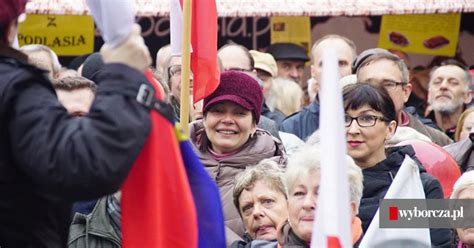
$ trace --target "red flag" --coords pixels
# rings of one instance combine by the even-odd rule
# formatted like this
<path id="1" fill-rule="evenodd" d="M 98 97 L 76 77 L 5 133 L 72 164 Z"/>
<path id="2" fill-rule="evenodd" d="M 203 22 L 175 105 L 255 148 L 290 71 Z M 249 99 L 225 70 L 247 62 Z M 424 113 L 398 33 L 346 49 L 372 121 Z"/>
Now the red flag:
<path id="1" fill-rule="evenodd" d="M 192 14 L 191 37 L 192 50 L 191 59 L 191 67 L 194 76 L 193 83 L 193 98 L 194 104 L 209 95 L 218 87 L 219 81 L 219 70 L 217 56 L 217 12 L 215 0 L 201 0 L 199 1 L 192 1 Z"/>
<path id="2" fill-rule="evenodd" d="M 152 125 L 148 139 L 122 188 L 122 231 L 123 235 L 122 244 L 124 248 L 137 247 L 175 247 L 179 248 L 197 247 L 198 241 L 197 218 L 193 198 L 180 152 L 179 145 L 174 132 L 173 125 L 156 111 L 151 110 L 150 114 Z M 161 98 L 160 92 L 158 88 L 156 97 Z"/>

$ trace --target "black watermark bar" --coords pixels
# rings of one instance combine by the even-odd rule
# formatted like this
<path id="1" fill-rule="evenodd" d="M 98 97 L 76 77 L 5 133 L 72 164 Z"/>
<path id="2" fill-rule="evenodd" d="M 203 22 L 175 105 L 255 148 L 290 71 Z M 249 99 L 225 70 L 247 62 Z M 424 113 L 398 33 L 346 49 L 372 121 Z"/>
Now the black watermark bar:
<path id="1" fill-rule="evenodd" d="M 379 224 L 381 228 L 455 228 L 474 227 L 474 200 L 470 199 L 386 199 L 380 201 L 380 222 Z"/>

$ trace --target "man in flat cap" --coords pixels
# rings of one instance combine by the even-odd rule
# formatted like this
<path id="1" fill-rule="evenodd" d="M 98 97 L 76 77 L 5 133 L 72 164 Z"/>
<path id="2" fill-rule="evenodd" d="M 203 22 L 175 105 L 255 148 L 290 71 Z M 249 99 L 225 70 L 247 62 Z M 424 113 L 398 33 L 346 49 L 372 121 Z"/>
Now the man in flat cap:
<path id="1" fill-rule="evenodd" d="M 307 52 L 302 46 L 291 43 L 275 43 L 268 47 L 267 52 L 273 56 L 276 61 L 278 69 L 278 76 L 281 77 L 290 79 L 296 82 L 301 86 L 305 92 L 307 87 L 307 82 L 303 80 L 305 64 L 309 59 Z"/>

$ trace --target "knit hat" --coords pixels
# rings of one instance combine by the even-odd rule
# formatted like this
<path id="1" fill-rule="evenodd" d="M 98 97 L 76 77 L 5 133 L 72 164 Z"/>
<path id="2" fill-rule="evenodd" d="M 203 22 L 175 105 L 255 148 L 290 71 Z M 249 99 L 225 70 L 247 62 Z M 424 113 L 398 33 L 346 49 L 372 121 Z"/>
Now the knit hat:
<path id="1" fill-rule="evenodd" d="M 275 60 L 271 54 L 267 53 L 260 52 L 255 50 L 250 50 L 252 51 L 249 51 L 252 56 L 254 60 L 254 67 L 255 69 L 259 69 L 268 73 L 273 77 L 277 77 L 277 65 Z"/>
<path id="2" fill-rule="evenodd" d="M 380 48 L 371 48 L 373 49 L 368 49 L 359 54 L 353 62 L 352 67 L 352 73 L 356 75 L 357 71 L 364 61 L 371 57 L 372 56 L 379 54 L 391 54 L 388 50 Z"/>
<path id="3" fill-rule="evenodd" d="M 263 92 L 257 81 L 250 76 L 238 71 L 226 71 L 221 74 L 219 86 L 213 93 L 204 99 L 203 113 L 206 113 L 209 109 L 211 105 L 224 101 L 230 101 L 237 104 L 245 109 L 252 111 L 258 124 L 263 103 Z"/>
<path id="4" fill-rule="evenodd" d="M 5 32 L 11 22 L 20 16 L 21 13 L 25 12 L 25 6 L 27 1 L 25 0 L 1 0 L 0 3 L 0 27 L 4 28 L 6 30 L 0 30 L 4 35 L 4 37 L 0 37 L 4 43 L 6 40 L 6 34 Z"/>
<path id="5" fill-rule="evenodd" d="M 309 60 L 309 58 L 304 47 L 291 43 L 277 43 L 270 45 L 267 50 L 267 53 L 269 53 L 273 56 L 275 60 L 298 60 L 303 61 L 305 62 Z"/>

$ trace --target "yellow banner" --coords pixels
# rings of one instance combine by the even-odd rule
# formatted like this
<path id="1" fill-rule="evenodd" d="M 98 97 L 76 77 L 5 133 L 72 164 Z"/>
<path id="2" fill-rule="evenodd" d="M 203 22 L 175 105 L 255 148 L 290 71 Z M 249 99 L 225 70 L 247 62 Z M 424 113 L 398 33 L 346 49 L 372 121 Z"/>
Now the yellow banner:
<path id="1" fill-rule="evenodd" d="M 19 29 L 18 38 L 20 46 L 31 44 L 40 44 L 48 46 L 59 55 L 68 56 L 73 56 L 92 53 L 94 48 L 94 24 L 92 16 L 53 15 L 27 15 L 26 20 L 20 24 Z"/>
<path id="2" fill-rule="evenodd" d="M 454 56 L 458 41 L 460 26 L 460 21 L 461 17 L 460 13 L 452 13 L 448 14 L 428 14 L 406 15 L 387 15 L 382 17 L 381 30 L 380 30 L 378 47 L 389 49 L 395 49 L 407 52 L 436 55 Z"/>
<path id="3" fill-rule="evenodd" d="M 271 43 L 277 43 L 282 42 L 298 44 L 304 47 L 308 52 L 308 56 L 311 46 L 311 36 L 310 17 L 304 17 L 276 16 L 271 18 Z"/>

